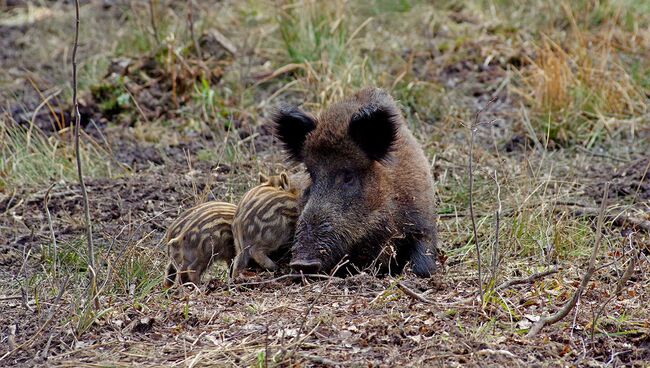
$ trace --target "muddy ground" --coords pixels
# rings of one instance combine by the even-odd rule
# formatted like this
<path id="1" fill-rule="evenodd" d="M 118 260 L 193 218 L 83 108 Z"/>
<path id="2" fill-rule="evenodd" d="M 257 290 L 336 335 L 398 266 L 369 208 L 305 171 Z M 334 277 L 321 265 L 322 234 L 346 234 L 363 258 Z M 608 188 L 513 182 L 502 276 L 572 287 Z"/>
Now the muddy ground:
<path id="1" fill-rule="evenodd" d="M 365 272 L 344 278 L 305 279 L 252 271 L 241 285 L 226 284 L 223 265 L 212 272 L 200 292 L 180 288 L 167 293 L 160 286 L 166 251 L 160 243 L 166 228 L 182 210 L 208 199 L 235 200 L 254 183 L 257 170 L 301 170 L 287 165 L 264 117 L 257 121 L 243 113 L 233 117 L 233 137 L 244 142 L 245 152 L 231 160 L 196 158 L 205 151 L 224 152 L 224 137 L 209 131 L 156 130 L 155 121 L 183 121 L 183 111 L 173 105 L 191 103 L 191 99 L 175 102 L 169 92 L 172 85 L 145 82 L 166 79 L 147 66 L 145 56 L 124 61 L 132 70 L 119 69 L 120 60 L 111 60 L 100 83 L 111 83 L 111 73 L 145 73 L 147 78 L 132 80 L 131 90 L 140 106 L 130 114 L 114 114 L 101 107 L 103 95 L 83 90 L 81 108 L 83 130 L 108 153 L 113 171 L 109 177 L 87 179 L 91 215 L 100 263 L 101 313 L 85 325 L 82 298 L 85 288 L 83 204 L 80 188 L 75 181 L 51 181 L 44 185 L 6 188 L 0 194 L 0 366 L 8 366 L 276 366 L 646 366 L 650 360 L 650 320 L 647 313 L 650 246 L 649 242 L 650 158 L 646 147 L 650 129 L 642 124 L 629 150 L 551 148 L 546 158 L 533 150 L 534 142 L 514 124 L 521 101 L 505 91 L 485 119 L 500 118 L 496 125 L 481 127 L 477 135 L 478 155 L 486 167 L 499 160 L 521 171 L 552 160 L 569 164 L 547 172 L 549 177 L 573 182 L 569 187 L 554 187 L 570 209 L 552 212 L 555 219 L 578 218 L 589 228 L 594 228 L 596 215 L 583 208 L 598 209 L 605 181 L 611 183 L 607 199 L 610 208 L 626 208 L 630 218 L 606 217 L 606 258 L 598 258 L 605 265 L 588 286 L 574 313 L 531 340 L 524 334 L 541 315 L 560 307 L 579 283 L 587 257 L 555 260 L 541 265 L 527 256 L 511 261 L 502 270 L 501 281 L 529 276 L 532 270 L 559 267 L 561 271 L 536 281 L 503 288 L 483 309 L 478 301 L 475 265 L 455 251 L 468 245 L 471 235 L 457 224 L 468 219 L 464 210 L 441 200 L 440 227 L 441 248 L 452 255 L 433 278 L 421 279 L 409 274 L 398 277 L 379 277 Z M 58 47 L 52 59 L 34 60 L 29 38 L 49 33 L 46 26 L 0 24 L 0 57 L 3 94 L 0 106 L 7 122 L 27 127 L 32 121 L 48 138 L 70 143 L 71 103 L 55 96 L 50 107 L 33 114 L 42 101 L 41 93 L 47 94 L 68 83 L 60 61 L 70 50 Z M 471 112 L 488 102 L 493 91 L 481 86 L 494 86 L 506 77 L 507 64 L 485 68 L 468 61 L 455 63 L 431 76 L 426 63 L 415 58 L 412 66 L 420 78 L 434 80 L 453 89 L 464 84 Z M 432 166 L 437 181 L 452 186 L 448 178 L 465 178 L 466 133 L 460 129 L 444 135 L 444 121 L 430 121 L 417 132 L 428 148 L 443 149 Z M 635 272 L 621 293 L 604 305 L 622 272 L 623 256 L 630 249 L 640 250 Z M 118 24 L 123 21 L 124 1 L 91 1 L 85 4 Z M 64 274 L 51 277 L 50 255 L 53 237 L 70 260 Z M 219 62 L 208 68 L 216 80 L 227 71 L 228 54 L 219 54 Z M 603 308 L 611 314 L 592 336 L 593 317 Z M 71 10 L 70 4 L 57 5 L 37 23 Z M 0 2 L 3 12 L 20 11 L 27 2 Z M 505 208 L 502 221 L 513 221 L 523 209 Z M 273 94 L 273 82 L 253 92 L 261 99 Z M 521 63 L 523 56 L 506 60 L 505 64 Z M 93 52 L 93 46 L 87 46 L 82 56 Z M 443 137 L 434 144 L 428 137 Z M 626 145 L 623 140 L 608 147 Z M 585 205 L 574 211 L 571 205 Z"/>

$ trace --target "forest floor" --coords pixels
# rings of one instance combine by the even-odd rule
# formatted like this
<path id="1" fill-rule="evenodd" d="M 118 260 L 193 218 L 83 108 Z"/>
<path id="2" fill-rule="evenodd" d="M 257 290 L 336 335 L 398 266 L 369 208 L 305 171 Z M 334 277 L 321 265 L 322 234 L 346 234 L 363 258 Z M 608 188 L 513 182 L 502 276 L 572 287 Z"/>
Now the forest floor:
<path id="1" fill-rule="evenodd" d="M 74 6 L 69 2 L 0 0 L 0 366 L 481 366 L 648 366 L 650 359 L 650 19 L 650 3 L 627 1 L 516 2 L 504 0 L 381 1 L 160 1 L 82 0 L 79 54 L 79 84 L 82 137 L 81 148 L 93 226 L 99 286 L 98 308 L 88 301 L 88 272 L 82 195 L 77 180 L 71 124 L 71 54 L 74 30 Z M 409 125 L 430 159 L 438 204 L 441 271 L 427 280 L 412 275 L 376 276 L 369 271 L 346 277 L 301 278 L 283 277 L 288 271 L 247 273 L 243 283 L 228 285 L 225 265 L 214 265 L 200 290 L 161 288 L 166 251 L 161 241 L 167 226 L 187 207 L 213 198 L 235 203 L 255 182 L 258 172 L 301 171 L 301 167 L 289 165 L 271 134 L 268 118 L 277 104 L 292 103 L 314 112 L 367 84 L 385 88 L 399 101 Z M 572 298 L 599 243 L 595 272 L 570 315 L 530 338 L 525 335 L 539 318 L 556 312 Z M 475 131 L 473 197 L 482 265 L 482 299 L 479 295 L 477 258 L 469 209 L 469 129 L 476 113 L 495 98 Z"/>

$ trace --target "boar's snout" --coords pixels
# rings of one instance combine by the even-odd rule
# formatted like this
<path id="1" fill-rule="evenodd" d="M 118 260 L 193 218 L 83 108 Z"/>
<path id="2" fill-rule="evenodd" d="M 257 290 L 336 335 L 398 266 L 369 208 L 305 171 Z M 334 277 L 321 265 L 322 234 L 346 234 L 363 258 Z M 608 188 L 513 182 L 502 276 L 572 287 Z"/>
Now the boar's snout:
<path id="1" fill-rule="evenodd" d="M 290 267 L 295 270 L 305 273 L 316 273 L 320 271 L 328 271 L 324 268 L 333 260 L 328 259 L 328 251 L 332 246 L 335 243 L 332 238 L 334 234 L 332 225 L 322 213 L 315 211 L 308 205 L 298 221 L 292 252 L 292 259 L 290 263 Z"/>
<path id="2" fill-rule="evenodd" d="M 320 270 L 322 265 L 320 261 L 315 259 L 295 259 L 290 262 L 290 266 L 293 270 L 307 274 L 312 274 L 316 273 Z"/>

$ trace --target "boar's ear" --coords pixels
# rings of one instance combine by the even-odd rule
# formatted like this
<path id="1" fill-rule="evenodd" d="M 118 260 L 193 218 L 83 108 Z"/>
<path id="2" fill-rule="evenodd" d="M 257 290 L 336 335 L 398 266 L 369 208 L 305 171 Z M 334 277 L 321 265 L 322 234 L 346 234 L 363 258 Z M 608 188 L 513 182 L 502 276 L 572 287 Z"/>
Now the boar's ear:
<path id="1" fill-rule="evenodd" d="M 259 183 L 262 184 L 269 182 L 269 178 L 264 174 L 261 171 L 259 174 Z"/>
<path id="2" fill-rule="evenodd" d="M 282 172 L 280 176 L 281 180 L 281 185 L 283 189 L 288 190 L 289 190 L 290 185 L 288 176 L 286 172 Z"/>
<path id="3" fill-rule="evenodd" d="M 284 147 L 292 159 L 298 161 L 302 161 L 303 157 L 303 146 L 307 136 L 316 126 L 315 120 L 310 116 L 296 107 L 288 106 L 281 106 L 274 114 L 272 118 L 274 123 L 275 133 L 276 137 L 282 142 Z"/>
<path id="4" fill-rule="evenodd" d="M 364 107 L 352 116 L 349 127 L 349 134 L 352 139 L 367 155 L 371 160 L 378 161 L 384 161 L 389 158 L 388 154 L 393 150 L 399 125 L 398 114 L 393 108 L 386 106 L 369 105 Z"/>

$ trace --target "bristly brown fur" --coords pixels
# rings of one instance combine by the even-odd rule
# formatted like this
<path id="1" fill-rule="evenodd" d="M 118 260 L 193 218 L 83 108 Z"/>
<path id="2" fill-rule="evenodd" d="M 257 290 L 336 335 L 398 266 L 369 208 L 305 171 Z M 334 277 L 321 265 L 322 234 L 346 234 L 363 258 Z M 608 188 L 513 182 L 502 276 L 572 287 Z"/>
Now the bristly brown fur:
<path id="1" fill-rule="evenodd" d="M 291 157 L 305 163 L 312 183 L 303 200 L 305 206 L 297 225 L 292 264 L 296 269 L 330 271 L 342 257 L 349 257 L 354 264 L 363 267 L 375 264 L 390 272 L 400 272 L 408 262 L 418 276 L 430 276 L 435 268 L 436 242 L 436 212 L 432 177 L 424 152 L 411 133 L 393 99 L 384 90 L 367 88 L 329 107 L 315 119 L 295 108 L 279 110 L 274 119 L 277 134 Z"/>

